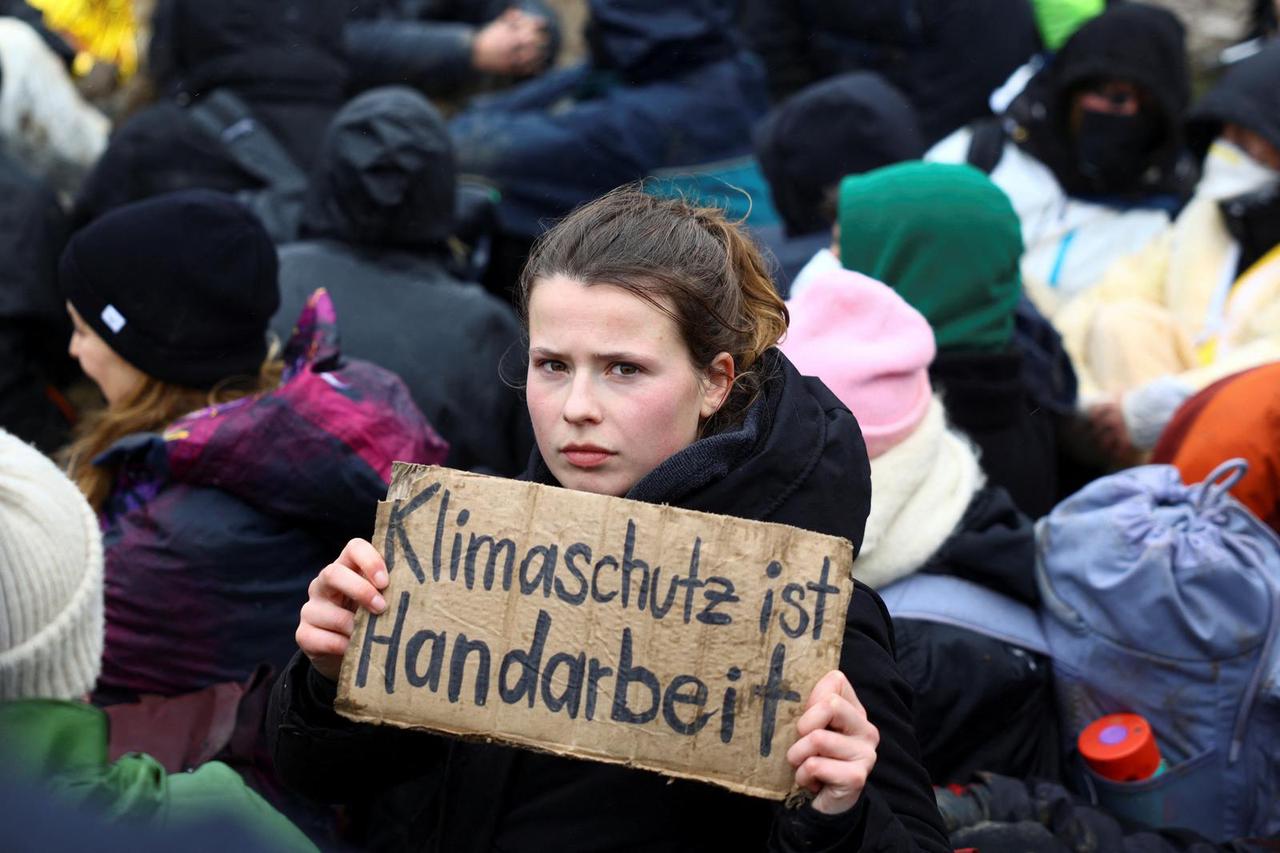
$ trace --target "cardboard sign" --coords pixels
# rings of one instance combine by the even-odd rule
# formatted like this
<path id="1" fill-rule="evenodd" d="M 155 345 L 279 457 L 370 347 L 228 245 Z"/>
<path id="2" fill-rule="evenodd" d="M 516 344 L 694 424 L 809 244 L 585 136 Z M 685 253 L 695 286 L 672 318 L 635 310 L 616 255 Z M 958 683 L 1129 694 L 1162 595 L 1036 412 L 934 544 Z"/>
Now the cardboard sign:
<path id="1" fill-rule="evenodd" d="M 791 528 L 439 468 L 397 463 L 387 500 L 379 505 L 374 541 L 389 567 L 388 609 L 378 617 L 361 611 L 340 675 L 337 711 L 351 719 L 509 742 L 545 751 L 632 766 L 715 783 L 752 796 L 782 798 L 792 789 L 794 772 L 784 758 L 810 690 L 823 675 L 837 667 L 851 590 L 852 545 L 846 540 Z"/>

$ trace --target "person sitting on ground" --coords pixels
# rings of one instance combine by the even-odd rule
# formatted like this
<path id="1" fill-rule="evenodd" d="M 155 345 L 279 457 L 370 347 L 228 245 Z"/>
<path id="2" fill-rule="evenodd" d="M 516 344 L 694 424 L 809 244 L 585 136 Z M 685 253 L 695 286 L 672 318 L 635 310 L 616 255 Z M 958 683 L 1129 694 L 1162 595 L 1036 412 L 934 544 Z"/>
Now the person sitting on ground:
<path id="1" fill-rule="evenodd" d="M 1082 405 L 1091 413 L 1108 449 L 1119 462 L 1151 448 L 1179 404 L 1189 395 L 1230 374 L 1280 357 L 1280 207 L 1280 45 L 1276 43 L 1234 66 L 1194 109 L 1188 132 L 1204 164 L 1195 195 L 1173 225 L 1137 251 L 1116 262 L 1097 287 L 1065 308 L 1055 319 L 1080 374 Z"/>
<path id="2" fill-rule="evenodd" d="M 485 0 L 476 3 L 453 0 L 376 0 L 353 5 L 343 36 L 352 73 L 351 88 L 357 92 L 380 86 L 404 84 L 434 96 L 458 95 L 469 84 L 474 84 L 484 75 L 524 78 L 545 70 L 555 57 L 559 29 L 554 11 L 542 0 Z"/>
<path id="3" fill-rule="evenodd" d="M 1182 123 L 1191 92 L 1182 24 L 1168 11 L 1134 2 L 1121 2 L 1082 26 L 1000 115 L 957 131 L 927 152 L 927 161 L 978 165 L 1010 198 L 1021 223 L 1025 250 L 1021 271 L 1030 296 L 1051 320 L 1062 304 L 1095 285 L 1113 262 L 1161 233 L 1191 189 L 1194 170 L 1183 156 Z"/>
<path id="4" fill-rule="evenodd" d="M 879 591 L 919 572 L 964 578 L 1035 608 L 1040 601 L 1034 578 L 1035 530 L 1001 486 L 988 484 L 971 441 L 948 424 L 942 399 L 933 393 L 928 371 L 936 353 L 933 331 L 926 320 L 888 286 L 846 269 L 824 274 L 788 305 L 792 320 L 781 349 L 802 373 L 818 377 L 847 405 L 859 423 L 870 457 L 873 501 L 855 571 L 859 579 Z M 962 628 L 894 616 L 899 665 L 915 693 L 914 716 L 924 763 L 935 784 L 967 781 L 974 771 L 987 770 L 1022 777 L 1056 778 L 1060 773 L 1051 668 L 1043 655 Z"/>
<path id="5" fill-rule="evenodd" d="M 73 224 L 76 229 L 116 207 L 163 193 L 194 187 L 231 192 L 263 188 L 263 178 L 248 171 L 227 148 L 234 138 L 264 129 L 301 171 L 312 167 L 327 125 L 343 101 L 347 78 L 341 30 L 349 4 L 338 0 L 222 0 L 159 0 L 153 21 L 148 70 L 163 98 L 121 124 L 82 188 L 75 204 Z M 213 133 L 203 124 L 209 116 L 195 111 L 209 104 L 209 96 L 225 90 L 247 108 L 248 116 L 232 124 L 236 132 Z"/>
<path id="6" fill-rule="evenodd" d="M 1031 5 L 1027 0 L 971 0 L 906 4 L 898 0 L 864 0 L 836 3 L 819 0 L 749 0 L 744 4 L 743 25 L 749 45 L 762 57 L 768 71 L 772 97 L 780 100 L 817 81 L 856 70 L 879 73 L 908 97 L 917 110 L 926 143 L 931 143 L 970 121 L 989 114 L 987 95 L 1041 48 Z"/>
<path id="7" fill-rule="evenodd" d="M 1036 401 L 1039 390 L 1029 385 L 1023 353 L 1014 341 L 1015 315 L 1023 292 L 1017 264 L 1023 248 L 1018 221 L 1007 197 L 984 175 L 972 167 L 916 162 L 895 165 L 847 178 L 840 185 L 835 248 L 842 266 L 888 284 L 929 321 L 939 351 L 928 372 L 941 394 L 951 421 L 979 447 L 981 464 L 989 480 L 1007 490 L 1020 510 L 1035 520 L 1048 512 L 1057 501 L 1057 416 Z M 815 258 L 795 286 L 802 290 L 825 262 Z"/>
<path id="8" fill-rule="evenodd" d="M 775 107 L 761 123 L 755 134 L 755 151 L 783 225 L 752 229 L 754 238 L 779 261 L 775 279 L 784 298 L 788 297 L 793 279 L 814 254 L 829 245 L 832 225 L 826 201 L 844 176 L 923 156 L 925 144 L 914 109 L 905 96 L 879 75 L 868 72 L 852 72 L 813 84 Z"/>
<path id="9" fill-rule="evenodd" d="M 767 108 L 764 80 L 757 62 L 740 44 L 733 24 L 734 0 L 590 0 L 586 35 L 589 51 L 586 61 L 476 103 L 449 123 L 461 172 L 486 178 L 501 192 L 494 256 L 486 286 L 507 297 L 533 241 L 550 220 L 566 215 L 572 208 L 627 182 L 638 180 L 661 168 L 698 165 L 749 154 L 752 128 Z"/>
<path id="10" fill-rule="evenodd" d="M 214 761 L 183 773 L 167 774 L 154 757 L 131 753 L 111 762 L 108 757 L 108 715 L 83 701 L 98 677 L 103 649 L 104 578 L 102 541 L 96 518 L 81 493 L 47 457 L 0 428 L 0 763 L 8 780 L 36 786 L 113 824 L 126 823 L 174 833 L 218 821 L 238 827 L 265 850 L 315 851 L 315 846 L 295 827 L 256 794 L 228 766 Z"/>
<path id="11" fill-rule="evenodd" d="M 525 406 L 499 372 L 504 357 L 514 356 L 521 334 L 513 311 L 477 285 L 461 283 L 449 271 L 448 239 L 452 229 L 456 178 L 455 152 L 443 119 L 423 96 L 406 87 L 371 90 L 345 105 L 328 130 L 312 175 L 301 224 L 302 241 L 283 246 L 279 252 L 281 301 L 271 326 L 284 339 L 315 287 L 325 287 L 341 318 L 344 350 L 395 372 L 406 382 L 419 408 L 450 445 L 448 465 L 510 476 L 524 469 L 532 442 Z"/>
<path id="12" fill-rule="evenodd" d="M 384 496 L 393 460 L 440 462 L 446 452 L 397 377 L 368 363 L 342 361 L 337 351 L 332 302 L 321 292 L 308 305 L 281 360 L 268 354 L 267 327 L 278 302 L 276 250 L 256 217 L 229 196 L 195 189 L 158 197 L 113 211 L 73 236 L 60 261 L 59 278 L 74 327 L 69 351 L 105 396 L 107 407 L 83 421 L 67 454 L 69 471 L 101 517 L 106 547 L 106 645 L 95 699 L 104 703 L 146 694 L 173 696 L 222 682 L 245 682 L 263 661 L 281 669 L 292 654 L 291 627 L 317 560 L 348 539 L 372 529 L 376 503 Z"/>
<path id="13" fill-rule="evenodd" d="M 525 270 L 520 292 L 530 349 L 526 393 L 537 444 L 524 478 L 540 484 L 794 526 L 848 538 L 857 553 L 870 503 L 867 455 L 855 419 L 818 380 L 803 378 L 774 345 L 786 330 L 787 312 L 750 240 L 717 210 L 654 197 L 631 185 L 581 207 L 543 236 Z M 857 583 L 846 621 L 840 666 L 812 685 L 794 685 L 809 698 L 787 758 L 813 799 L 795 808 L 648 771 L 350 721 L 334 713 L 335 678 L 351 639 L 354 611 L 384 612 L 388 569 L 372 544 L 355 540 L 317 576 L 297 627 L 299 653 L 276 686 L 267 723 L 277 770 L 285 781 L 323 802 L 350 802 L 409 779 L 435 779 L 438 802 L 412 806 L 418 832 L 432 850 L 754 849 L 823 851 L 869 849 L 949 851 L 915 742 L 908 687 L 895 668 L 891 624 L 874 590 Z"/>

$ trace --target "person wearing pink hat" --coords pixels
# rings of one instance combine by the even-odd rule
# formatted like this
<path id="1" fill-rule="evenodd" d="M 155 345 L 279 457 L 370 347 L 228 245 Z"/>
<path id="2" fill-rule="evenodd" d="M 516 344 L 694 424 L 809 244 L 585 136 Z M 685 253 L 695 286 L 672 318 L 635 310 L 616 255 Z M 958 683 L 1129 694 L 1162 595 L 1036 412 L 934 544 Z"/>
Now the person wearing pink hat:
<path id="1" fill-rule="evenodd" d="M 934 333 L 925 318 L 891 288 L 864 275 L 846 270 L 833 270 L 823 275 L 788 305 L 793 323 L 781 348 L 801 372 L 818 376 L 854 414 L 863 433 L 871 463 L 873 498 L 863 549 L 858 560 L 858 577 L 873 587 L 883 587 L 917 570 L 947 540 L 986 481 L 974 446 L 961 434 L 948 427 L 942 403 L 933 393 L 927 370 L 936 353 Z"/>
<path id="2" fill-rule="evenodd" d="M 1039 601 L 1034 579 L 1034 530 L 1002 487 L 988 483 L 973 443 L 949 424 L 942 400 L 932 389 L 928 371 L 936 353 L 935 336 L 927 320 L 889 286 L 851 270 L 835 269 L 824 272 L 788 304 L 792 323 L 780 348 L 802 373 L 816 376 L 855 414 L 870 457 L 872 499 L 861 552 L 854 566 L 855 577 L 875 588 L 885 588 L 917 572 L 954 575 L 1033 606 Z M 1046 662 L 1033 653 L 957 627 L 894 617 L 899 665 L 916 692 L 915 721 L 926 765 L 935 784 L 965 781 L 974 770 L 988 770 L 1019 777 L 1057 773 L 1056 734 L 1043 722 L 1054 713 Z"/>

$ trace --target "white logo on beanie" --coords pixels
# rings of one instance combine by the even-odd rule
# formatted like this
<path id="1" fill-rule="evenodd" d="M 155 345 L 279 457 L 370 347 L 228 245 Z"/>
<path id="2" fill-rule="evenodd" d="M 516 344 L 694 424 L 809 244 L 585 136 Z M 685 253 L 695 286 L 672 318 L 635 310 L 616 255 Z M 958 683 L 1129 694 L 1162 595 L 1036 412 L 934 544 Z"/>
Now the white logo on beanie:
<path id="1" fill-rule="evenodd" d="M 108 304 L 102 311 L 100 316 L 103 322 L 110 328 L 112 332 L 117 334 L 123 329 L 126 324 L 126 319 L 113 305 Z"/>

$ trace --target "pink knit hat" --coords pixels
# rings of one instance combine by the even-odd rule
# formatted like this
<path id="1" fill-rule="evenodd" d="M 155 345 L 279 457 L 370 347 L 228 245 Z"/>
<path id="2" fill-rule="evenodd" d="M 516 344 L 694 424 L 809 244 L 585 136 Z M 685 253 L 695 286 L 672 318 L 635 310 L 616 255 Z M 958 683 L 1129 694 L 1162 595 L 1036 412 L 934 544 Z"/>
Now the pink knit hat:
<path id="1" fill-rule="evenodd" d="M 781 349 L 803 374 L 818 376 L 857 418 L 870 457 L 877 457 L 907 438 L 924 419 L 933 397 L 927 369 L 936 354 L 934 333 L 925 318 L 888 286 L 859 273 L 847 270 L 831 270 L 820 275 L 789 304 L 791 323 Z"/>

